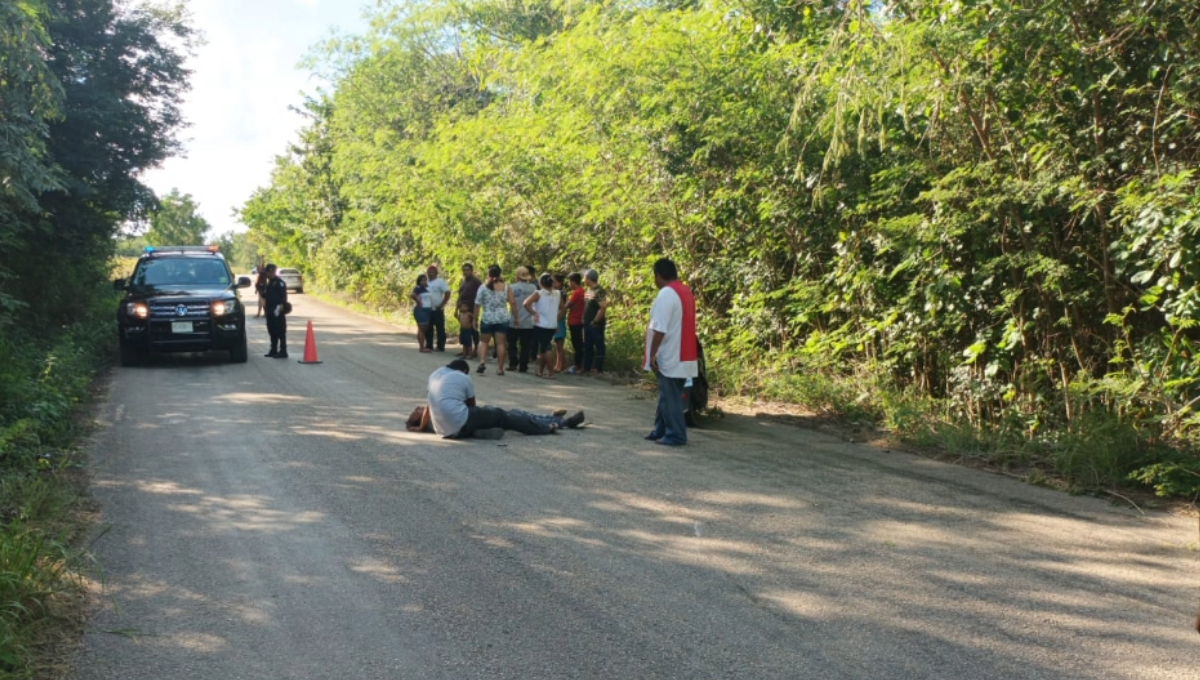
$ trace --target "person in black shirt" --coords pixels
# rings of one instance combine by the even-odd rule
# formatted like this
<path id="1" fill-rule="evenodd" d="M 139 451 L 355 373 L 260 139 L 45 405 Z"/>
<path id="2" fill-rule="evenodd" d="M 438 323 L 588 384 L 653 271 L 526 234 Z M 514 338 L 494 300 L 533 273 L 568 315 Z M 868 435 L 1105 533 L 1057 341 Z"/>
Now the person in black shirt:
<path id="1" fill-rule="evenodd" d="M 268 264 L 265 269 L 267 280 L 264 290 L 264 297 L 266 309 L 266 322 L 271 344 L 271 350 L 265 356 L 271 358 L 288 358 L 286 342 L 286 319 L 285 310 L 287 303 L 287 287 L 285 282 L 277 276 L 277 268 L 275 264 Z"/>

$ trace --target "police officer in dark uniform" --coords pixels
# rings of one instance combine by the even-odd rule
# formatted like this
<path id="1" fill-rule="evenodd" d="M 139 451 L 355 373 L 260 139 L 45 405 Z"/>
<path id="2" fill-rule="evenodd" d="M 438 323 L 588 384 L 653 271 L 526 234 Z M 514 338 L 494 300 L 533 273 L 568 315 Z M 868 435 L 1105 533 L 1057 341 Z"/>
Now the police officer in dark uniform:
<path id="1" fill-rule="evenodd" d="M 265 269 L 267 279 L 263 295 L 266 309 L 266 322 L 271 344 L 271 350 L 265 356 L 271 358 L 288 358 L 286 343 L 286 318 L 285 311 L 287 304 L 287 287 L 285 282 L 277 276 L 275 264 L 268 264 Z"/>

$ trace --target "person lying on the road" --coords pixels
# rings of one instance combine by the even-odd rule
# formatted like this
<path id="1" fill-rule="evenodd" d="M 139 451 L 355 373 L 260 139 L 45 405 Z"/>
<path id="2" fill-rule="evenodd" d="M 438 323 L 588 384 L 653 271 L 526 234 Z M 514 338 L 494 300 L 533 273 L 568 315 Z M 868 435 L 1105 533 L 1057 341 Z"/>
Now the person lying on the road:
<path id="1" fill-rule="evenodd" d="M 416 407 L 406 421 L 407 430 L 414 432 L 432 432 L 451 439 L 479 438 L 486 439 L 500 439 L 506 429 L 530 435 L 552 434 L 563 428 L 577 429 L 584 421 L 584 411 L 579 411 L 568 417 L 563 417 L 567 411 L 558 411 L 549 415 L 539 415 L 517 410 L 507 410 L 492 406 L 479 406 L 476 402 L 469 366 L 465 360 L 457 359 L 437 370 L 428 379 L 428 405 Z"/>

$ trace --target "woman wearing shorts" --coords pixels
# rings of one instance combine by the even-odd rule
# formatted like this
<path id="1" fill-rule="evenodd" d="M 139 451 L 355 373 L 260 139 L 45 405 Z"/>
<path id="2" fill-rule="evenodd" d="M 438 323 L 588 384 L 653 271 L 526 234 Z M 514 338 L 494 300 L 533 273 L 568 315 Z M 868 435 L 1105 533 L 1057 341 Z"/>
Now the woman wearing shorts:
<path id="1" fill-rule="evenodd" d="M 510 306 L 515 306 L 511 290 L 502 279 L 502 270 L 497 264 L 488 268 L 488 281 L 479 288 L 476 299 L 476 318 L 479 324 L 480 336 L 480 346 L 478 352 L 479 362 L 476 372 L 482 375 L 486 370 L 486 361 L 489 343 L 494 341 L 497 352 L 497 375 L 504 375 L 504 368 L 507 356 L 507 336 L 511 319 Z"/>
<path id="2" fill-rule="evenodd" d="M 418 345 L 420 353 L 427 353 L 432 352 L 432 348 L 428 346 L 429 342 L 428 333 L 432 318 L 433 305 L 432 296 L 428 288 L 428 277 L 423 274 L 418 276 L 416 285 L 410 296 L 414 303 L 414 317 L 418 327 Z"/>
<path id="3" fill-rule="evenodd" d="M 553 276 L 544 273 L 539 280 L 540 288 L 526 299 L 523 306 L 531 313 L 533 320 L 533 347 L 538 360 L 537 373 L 538 377 L 555 378 L 555 356 L 553 338 L 558 329 L 559 314 L 562 304 L 561 292 L 554 290 Z"/>

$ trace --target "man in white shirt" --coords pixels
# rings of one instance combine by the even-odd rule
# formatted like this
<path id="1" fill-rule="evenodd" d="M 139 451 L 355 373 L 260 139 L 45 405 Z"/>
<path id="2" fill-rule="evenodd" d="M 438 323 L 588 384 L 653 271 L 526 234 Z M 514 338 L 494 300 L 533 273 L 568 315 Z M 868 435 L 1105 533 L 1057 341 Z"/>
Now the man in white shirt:
<path id="1" fill-rule="evenodd" d="M 656 373 L 659 395 L 653 430 L 645 438 L 661 445 L 681 446 L 687 443 L 687 435 L 683 399 L 683 392 L 686 381 L 698 376 L 698 347 L 696 329 L 695 301 L 691 291 L 679 281 L 677 267 L 670 259 L 661 258 L 654 265 L 655 286 L 660 290 L 652 306 L 646 337 L 645 369 Z"/>
<path id="2" fill-rule="evenodd" d="M 584 413 L 580 411 L 569 417 L 563 418 L 564 411 L 544 417 L 517 410 L 506 410 L 491 406 L 477 406 L 469 366 L 465 360 L 457 359 L 437 370 L 429 377 L 427 406 L 419 416 L 415 410 L 408 423 L 408 429 L 417 433 L 431 429 L 437 434 L 450 439 L 478 438 L 485 439 L 501 439 L 505 430 L 513 430 L 530 435 L 552 434 L 563 428 L 577 428 L 584 422 Z"/>
<path id="3" fill-rule="evenodd" d="M 427 269 L 428 282 L 427 286 L 432 302 L 432 312 L 429 330 L 429 336 L 425 346 L 429 348 L 435 348 L 440 352 L 444 352 L 447 340 L 445 313 L 445 307 L 451 297 L 450 287 L 447 281 L 439 275 L 439 271 L 437 265 L 430 265 Z M 436 346 L 433 342 L 436 333 Z"/>

